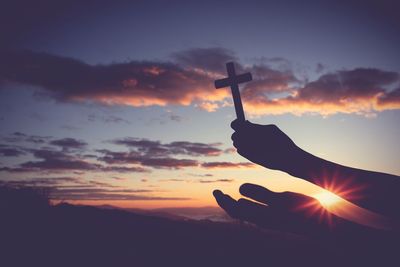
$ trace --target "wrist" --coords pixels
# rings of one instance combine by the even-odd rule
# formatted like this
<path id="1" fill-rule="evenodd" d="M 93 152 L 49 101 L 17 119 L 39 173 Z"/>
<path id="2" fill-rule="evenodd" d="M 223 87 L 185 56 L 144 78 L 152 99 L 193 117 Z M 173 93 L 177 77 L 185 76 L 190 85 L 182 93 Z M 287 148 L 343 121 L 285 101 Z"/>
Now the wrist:
<path id="1" fill-rule="evenodd" d="M 312 175 L 311 174 L 316 172 L 316 170 L 320 169 L 319 166 L 319 162 L 315 156 L 307 152 L 302 149 L 297 147 L 294 154 L 294 160 L 287 171 L 290 175 L 307 180 L 310 180 Z"/>

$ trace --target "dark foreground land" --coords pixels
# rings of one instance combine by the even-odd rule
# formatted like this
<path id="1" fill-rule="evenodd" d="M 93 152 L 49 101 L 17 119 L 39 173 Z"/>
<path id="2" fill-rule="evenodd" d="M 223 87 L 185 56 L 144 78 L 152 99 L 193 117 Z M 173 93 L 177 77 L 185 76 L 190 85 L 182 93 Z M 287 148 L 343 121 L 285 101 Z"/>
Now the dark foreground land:
<path id="1" fill-rule="evenodd" d="M 247 225 L 236 223 L 221 223 L 204 220 L 200 221 L 172 219 L 133 213 L 127 211 L 63 204 L 50 207 L 46 199 L 26 189 L 12 189 L 0 188 L 0 266 L 153 266 L 399 266 L 400 247 L 384 242 L 380 244 L 368 239 L 354 242 L 345 242 L 341 244 L 332 244 L 327 241 L 314 241 L 300 236 L 263 230 Z"/>

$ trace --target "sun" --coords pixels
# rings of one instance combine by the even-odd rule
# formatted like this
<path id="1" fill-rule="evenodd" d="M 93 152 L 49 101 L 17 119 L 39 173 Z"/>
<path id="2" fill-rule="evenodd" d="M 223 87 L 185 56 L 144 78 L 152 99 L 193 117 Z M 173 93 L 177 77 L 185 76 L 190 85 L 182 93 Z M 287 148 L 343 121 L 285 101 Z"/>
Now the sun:
<path id="1" fill-rule="evenodd" d="M 313 196 L 313 197 L 319 201 L 321 205 L 327 209 L 332 208 L 333 206 L 338 204 L 342 199 L 342 198 L 331 192 L 326 190 L 325 190 L 321 192 Z"/>

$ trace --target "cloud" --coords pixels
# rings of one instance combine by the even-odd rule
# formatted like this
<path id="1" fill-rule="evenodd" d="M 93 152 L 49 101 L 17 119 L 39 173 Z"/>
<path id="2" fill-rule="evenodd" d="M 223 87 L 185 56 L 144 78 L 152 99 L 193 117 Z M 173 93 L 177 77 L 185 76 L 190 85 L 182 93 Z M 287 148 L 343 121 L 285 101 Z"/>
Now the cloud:
<path id="1" fill-rule="evenodd" d="M 141 173 L 150 172 L 148 169 L 137 166 L 130 167 L 122 166 L 101 166 L 101 167 L 96 169 L 96 170 L 104 172 L 109 172 L 126 173 Z"/>
<path id="2" fill-rule="evenodd" d="M 168 116 L 171 121 L 180 122 L 183 120 L 183 117 L 179 115 L 171 113 L 170 111 L 168 115 Z"/>
<path id="3" fill-rule="evenodd" d="M 90 171 L 113 172 L 129 173 L 134 172 L 149 172 L 145 168 L 138 166 L 129 167 L 125 166 L 106 166 L 96 163 L 91 162 L 84 160 L 77 156 L 65 151 L 52 150 L 44 148 L 40 149 L 32 149 L 28 150 L 33 154 L 34 158 L 39 160 L 25 162 L 16 167 L 4 167 L 0 168 L 0 171 L 11 172 L 29 172 L 46 171 L 50 172 L 67 171 Z"/>
<path id="4" fill-rule="evenodd" d="M 68 153 L 62 151 L 58 151 L 47 149 L 32 149 L 33 155 L 36 159 L 41 159 L 38 161 L 29 161 L 21 164 L 20 167 L 29 170 L 93 170 L 99 166 L 80 159 Z"/>
<path id="5" fill-rule="evenodd" d="M 52 145 L 61 147 L 63 150 L 76 149 L 84 149 L 87 145 L 87 143 L 83 141 L 72 138 L 62 138 L 64 139 L 59 139 L 51 141 L 50 144 Z"/>
<path id="6" fill-rule="evenodd" d="M 200 165 L 204 168 L 214 169 L 219 168 L 251 168 L 256 166 L 253 163 L 247 162 L 233 163 L 235 162 L 205 162 Z"/>
<path id="7" fill-rule="evenodd" d="M 221 168 L 249 167 L 252 164 L 244 163 L 216 162 L 209 162 L 203 163 L 197 160 L 191 159 L 179 159 L 174 156 L 181 155 L 194 157 L 203 156 L 218 156 L 226 153 L 230 153 L 230 150 L 220 149 L 221 143 L 205 143 L 182 141 L 178 141 L 167 143 L 162 143 L 159 141 L 137 138 L 123 138 L 110 141 L 114 144 L 122 145 L 130 149 L 130 151 L 121 152 L 119 151 L 112 151 L 106 149 L 96 150 L 102 155 L 98 157 L 98 160 L 110 164 L 139 164 L 146 167 L 157 168 L 179 169 L 187 167 Z"/>
<path id="8" fill-rule="evenodd" d="M 205 100 L 220 100 L 229 96 L 229 92 L 225 90 L 215 90 L 213 86 L 213 78 L 192 69 L 183 68 L 174 62 L 155 62 L 131 61 L 124 63 L 117 63 L 106 65 L 90 65 L 75 59 L 47 54 L 28 51 L 8 51 L 1 54 L 0 71 L 0 83 L 14 82 L 33 85 L 42 88 L 42 92 L 60 101 L 91 101 L 106 104 L 129 105 L 137 107 L 155 105 L 163 106 L 168 105 L 189 105 L 194 102 Z"/>
<path id="9" fill-rule="evenodd" d="M 186 50 L 179 52 L 173 53 L 172 56 L 178 64 L 180 64 L 185 67 L 193 68 L 199 70 L 215 73 L 224 74 L 226 70 L 225 63 L 231 61 L 238 61 L 238 60 L 234 53 L 230 50 L 219 47 L 213 47 L 211 48 L 194 48 Z"/>
<path id="10" fill-rule="evenodd" d="M 97 150 L 97 152 L 101 154 L 97 159 L 102 162 L 110 164 L 138 164 L 145 167 L 157 168 L 178 169 L 189 167 L 216 168 L 239 168 L 252 167 L 255 166 L 251 163 L 213 162 L 202 162 L 198 160 L 175 158 L 175 156 L 181 155 L 194 157 L 205 156 L 219 156 L 228 153 L 232 153 L 232 149 L 224 149 L 218 148 L 223 144 L 219 143 L 205 143 L 182 141 L 178 141 L 167 143 L 161 143 L 160 141 L 138 138 L 127 137 L 127 138 L 116 139 L 111 141 L 111 143 L 124 146 L 130 149 L 129 151 L 113 151 L 106 149 Z"/>
<path id="11" fill-rule="evenodd" d="M 205 184 L 212 183 L 230 183 L 236 181 L 233 179 L 200 179 L 194 180 L 182 179 L 178 179 L 174 178 L 172 179 L 162 179 L 158 181 L 163 182 L 178 182 L 201 183 Z M 200 175 L 192 175 L 195 176 L 202 176 Z"/>
<path id="12" fill-rule="evenodd" d="M 70 177 L 66 176 L 64 177 L 34 177 L 27 179 L 10 180 L 4 181 L 0 181 L 0 183 L 7 184 L 12 186 L 33 187 L 42 187 L 59 185 L 63 184 L 67 184 L 84 185 L 85 183 L 81 178 L 77 177 Z"/>
<path id="13" fill-rule="evenodd" d="M 236 153 L 237 149 L 236 151 L 236 148 L 232 147 L 230 148 L 228 148 L 224 150 L 224 153 L 228 154 L 232 154 Z"/>
<path id="14" fill-rule="evenodd" d="M 0 85 L 5 86 L 8 82 L 27 84 L 39 87 L 41 93 L 60 101 L 91 102 L 113 105 L 129 105 L 138 107 L 155 105 L 159 106 L 176 105 L 188 106 L 193 105 L 210 112 L 215 111 L 231 102 L 229 89 L 214 89 L 213 83 L 215 79 L 225 76 L 225 62 L 234 60 L 238 73 L 251 72 L 254 80 L 243 85 L 242 94 L 246 112 L 251 115 L 278 114 L 292 113 L 298 115 L 313 113 L 327 115 L 338 113 L 353 113 L 366 115 L 383 110 L 400 108 L 399 98 L 393 88 L 397 88 L 400 82 L 399 73 L 370 68 L 358 68 L 351 70 L 343 70 L 323 74 L 314 81 L 307 81 L 296 76 L 287 60 L 281 59 L 257 60 L 252 64 L 242 65 L 232 51 L 219 47 L 196 48 L 178 52 L 172 55 L 173 62 L 160 62 L 132 61 L 102 65 L 90 65 L 76 59 L 29 51 L 9 51 L 1 53 L 0 72 Z M 319 63 L 318 72 L 323 68 Z"/>
<path id="15" fill-rule="evenodd" d="M 325 115 L 329 115 L 337 113 L 353 113 L 367 115 L 379 111 L 390 109 L 396 109 L 400 107 L 400 100 L 395 90 L 391 90 L 391 87 L 398 85 L 400 81 L 399 73 L 370 68 L 359 68 L 351 70 L 346 70 L 325 74 L 315 81 L 309 82 L 302 87 L 292 92 L 289 96 L 278 98 L 270 98 L 266 95 L 259 95 L 258 97 L 243 95 L 247 110 L 252 114 L 260 115 L 267 114 L 276 114 L 293 113 L 299 115 L 307 113 L 313 113 Z"/>
<path id="16" fill-rule="evenodd" d="M 234 182 L 234 179 L 224 179 L 208 180 L 200 179 L 199 182 L 202 183 L 219 183 L 221 182 L 225 183 L 229 183 Z"/>
<path id="17" fill-rule="evenodd" d="M 230 150 L 220 148 L 221 143 L 206 143 L 183 141 L 176 141 L 167 143 L 163 143 L 159 141 L 140 138 L 121 138 L 108 141 L 114 144 L 120 145 L 130 149 L 127 151 L 114 151 L 107 149 L 101 149 L 95 150 L 95 153 L 87 153 L 88 142 L 71 138 L 63 138 L 50 140 L 46 145 L 52 145 L 49 147 L 33 148 L 5 145 L 0 145 L 0 155 L 7 156 L 18 156 L 29 154 L 34 158 L 24 162 L 14 167 L 10 166 L 4 166 L 0 168 L 0 171 L 16 173 L 33 172 L 61 172 L 65 171 L 86 172 L 112 172 L 119 173 L 148 172 L 152 169 L 174 169 L 176 170 L 191 167 L 197 167 L 212 168 L 245 167 L 245 163 L 209 162 L 205 163 L 192 157 L 204 157 L 219 156 L 226 153 L 230 153 Z M 185 156 L 189 158 L 180 158 L 177 156 Z"/>
<path id="18" fill-rule="evenodd" d="M 104 162 L 111 164 L 139 164 L 143 166 L 154 168 L 158 168 L 179 169 L 186 167 L 195 167 L 199 165 L 199 163 L 197 160 L 187 159 L 178 159 L 166 156 L 161 157 L 158 155 L 155 156 L 134 151 L 128 152 L 115 152 L 108 150 L 97 150 L 101 153 L 104 154 L 97 159 Z"/>
<path id="19" fill-rule="evenodd" d="M 198 161 L 189 159 L 185 159 L 165 158 L 142 158 L 140 161 L 141 165 L 150 167 L 155 168 L 165 168 L 176 169 L 180 169 L 184 167 L 195 167 L 199 165 Z"/>
<path id="20" fill-rule="evenodd" d="M 377 109 L 379 110 L 396 109 L 400 109 L 400 87 L 398 88 L 380 96 L 377 100 Z"/>
<path id="21" fill-rule="evenodd" d="M 10 135 L 2 138 L 3 141 L 9 143 L 19 143 L 23 142 L 35 144 L 39 145 L 42 144 L 46 143 L 53 137 L 47 136 L 29 135 L 19 132 L 15 132 Z"/>
<path id="22" fill-rule="evenodd" d="M 182 179 L 172 178 L 170 179 L 166 179 L 158 180 L 161 182 L 183 182 L 188 180 Z"/>
<path id="23" fill-rule="evenodd" d="M 159 141 L 154 141 L 146 139 L 135 138 L 127 137 L 129 138 L 117 139 L 112 141 L 112 143 L 125 146 L 136 151 L 135 153 L 140 153 L 141 155 L 152 156 L 165 156 L 178 155 L 201 156 L 217 156 L 221 155 L 224 151 L 218 147 L 222 145 L 221 143 L 205 143 L 182 141 L 177 141 L 169 143 L 164 143 L 164 144 Z"/>
<path id="24" fill-rule="evenodd" d="M 203 174 L 193 173 L 189 173 L 188 175 L 196 177 L 213 177 L 214 175 L 209 173 Z"/>
<path id="25" fill-rule="evenodd" d="M 21 149 L 16 147 L 12 147 L 7 145 L 0 144 L 0 156 L 9 157 L 16 157 L 21 156 L 26 154 L 26 152 Z"/>
<path id="26" fill-rule="evenodd" d="M 88 117 L 88 121 L 93 122 L 97 121 L 101 121 L 105 123 L 123 123 L 130 124 L 130 122 L 129 121 L 122 118 L 114 115 L 102 116 L 95 114 L 90 114 Z"/>

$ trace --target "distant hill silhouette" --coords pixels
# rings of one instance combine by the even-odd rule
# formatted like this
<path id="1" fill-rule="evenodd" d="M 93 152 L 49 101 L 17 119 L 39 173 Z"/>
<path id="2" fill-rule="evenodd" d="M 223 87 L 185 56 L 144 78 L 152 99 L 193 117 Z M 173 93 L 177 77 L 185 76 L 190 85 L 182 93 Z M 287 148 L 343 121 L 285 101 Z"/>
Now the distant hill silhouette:
<path id="1" fill-rule="evenodd" d="M 31 188 L 17 188 L 0 187 L 0 266 L 8 267 L 15 266 L 294 266 L 351 266 L 360 262 L 360 255 L 370 256 L 367 251 L 355 252 L 345 245 L 341 247 L 318 243 L 303 237 L 284 233 L 262 230 L 252 226 L 238 223 L 223 223 L 206 220 L 177 220 L 119 210 L 108 206 L 103 208 L 65 204 L 50 206 L 45 193 Z M 368 262 L 377 266 L 391 266 L 382 262 L 382 257 L 371 257 Z M 391 258 L 384 258 L 390 262 Z"/>
<path id="2" fill-rule="evenodd" d="M 119 209 L 135 213 L 167 218 L 175 220 L 208 220 L 222 222 L 231 222 L 234 220 L 224 212 L 221 208 L 217 207 L 208 206 L 200 207 L 173 207 L 163 208 L 149 209 L 127 208 L 118 208 L 113 206 L 107 205 L 102 205 L 101 208 L 112 209 Z"/>

